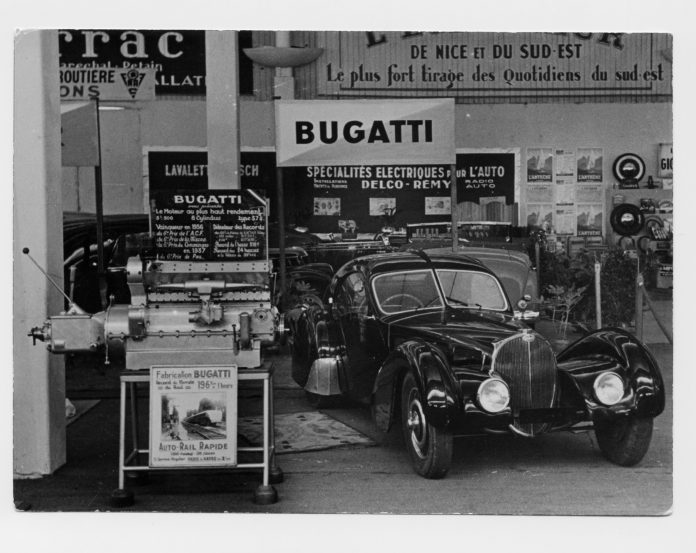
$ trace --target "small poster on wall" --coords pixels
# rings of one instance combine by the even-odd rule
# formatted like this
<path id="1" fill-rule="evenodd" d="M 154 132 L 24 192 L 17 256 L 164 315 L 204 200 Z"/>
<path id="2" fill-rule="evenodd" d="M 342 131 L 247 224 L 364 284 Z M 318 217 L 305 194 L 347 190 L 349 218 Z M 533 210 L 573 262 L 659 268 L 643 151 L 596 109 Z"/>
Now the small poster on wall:
<path id="1" fill-rule="evenodd" d="M 451 197 L 425 197 L 425 215 L 447 215 L 451 213 Z"/>
<path id="2" fill-rule="evenodd" d="M 553 205 L 550 203 L 546 204 L 527 204 L 527 225 L 533 227 L 540 227 L 549 230 L 552 228 L 553 222 Z"/>
<path id="3" fill-rule="evenodd" d="M 156 366 L 151 369 L 150 388 L 150 467 L 185 467 L 234 466 L 236 462 L 237 432 L 237 366 Z"/>
<path id="4" fill-rule="evenodd" d="M 555 204 L 570 205 L 575 202 L 575 198 L 576 186 L 571 184 L 565 184 L 556 186 Z"/>
<path id="5" fill-rule="evenodd" d="M 396 209 L 396 197 L 371 197 L 369 200 L 369 212 L 370 216 L 389 216 L 393 214 Z"/>
<path id="6" fill-rule="evenodd" d="M 553 182 L 553 148 L 527 148 L 527 182 L 545 183 L 549 183 Z"/>
<path id="7" fill-rule="evenodd" d="M 341 198 L 316 198 L 315 196 L 314 201 L 313 215 L 330 216 L 337 216 L 341 214 Z"/>
<path id="8" fill-rule="evenodd" d="M 603 182 L 603 148 L 579 148 L 577 155 L 577 179 L 578 183 L 588 183 Z"/>
<path id="9" fill-rule="evenodd" d="M 590 204 L 594 203 L 599 204 L 603 203 L 604 193 L 603 186 L 598 184 L 587 184 L 583 185 L 578 185 L 576 191 L 576 195 L 578 203 Z"/>
<path id="10" fill-rule="evenodd" d="M 576 156 L 574 150 L 560 149 L 555 149 L 555 182 L 559 185 L 569 185 L 575 183 L 576 161 Z"/>
<path id="11" fill-rule="evenodd" d="M 567 206 L 556 206 L 554 217 L 554 229 L 556 234 L 561 235 L 574 235 L 576 230 L 577 225 L 576 210 L 574 205 L 569 205 Z"/>
<path id="12" fill-rule="evenodd" d="M 603 227 L 603 212 L 604 208 L 602 203 L 594 203 L 590 204 L 577 204 L 577 236 L 601 236 Z"/>

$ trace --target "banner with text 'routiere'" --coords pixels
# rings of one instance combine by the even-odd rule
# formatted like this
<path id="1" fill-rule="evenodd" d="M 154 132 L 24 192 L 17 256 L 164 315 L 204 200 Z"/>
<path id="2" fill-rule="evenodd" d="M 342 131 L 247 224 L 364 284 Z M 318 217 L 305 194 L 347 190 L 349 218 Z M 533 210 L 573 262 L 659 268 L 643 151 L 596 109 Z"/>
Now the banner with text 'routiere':
<path id="1" fill-rule="evenodd" d="M 331 101 L 276 101 L 276 151 L 278 167 L 347 165 L 398 165 L 455 164 L 454 117 L 454 99 L 444 99 Z"/>

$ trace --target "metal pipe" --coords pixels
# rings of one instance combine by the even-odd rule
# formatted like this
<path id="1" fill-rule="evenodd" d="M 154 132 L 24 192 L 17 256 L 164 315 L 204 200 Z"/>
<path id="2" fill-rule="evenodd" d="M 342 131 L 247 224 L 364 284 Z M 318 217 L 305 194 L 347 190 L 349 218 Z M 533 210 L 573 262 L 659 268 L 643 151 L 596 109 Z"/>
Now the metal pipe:
<path id="1" fill-rule="evenodd" d="M 540 251 L 541 251 L 539 242 L 535 240 L 535 262 L 537 277 L 537 294 L 541 295 L 542 288 L 541 277 L 541 255 Z"/>
<path id="2" fill-rule="evenodd" d="M 601 265 L 599 261 L 595 261 L 594 265 L 595 281 L 595 296 L 596 318 L 596 329 L 602 328 L 601 296 Z"/>
<path id="3" fill-rule="evenodd" d="M 452 236 L 452 249 L 455 254 L 458 250 L 458 226 L 457 205 L 457 190 L 456 167 L 456 162 L 450 165 L 451 177 L 450 183 L 451 201 L 451 214 Z"/>
<path id="4" fill-rule="evenodd" d="M 635 319 L 636 335 L 639 340 L 643 340 L 643 277 L 639 272 L 636 277 L 635 296 Z"/>

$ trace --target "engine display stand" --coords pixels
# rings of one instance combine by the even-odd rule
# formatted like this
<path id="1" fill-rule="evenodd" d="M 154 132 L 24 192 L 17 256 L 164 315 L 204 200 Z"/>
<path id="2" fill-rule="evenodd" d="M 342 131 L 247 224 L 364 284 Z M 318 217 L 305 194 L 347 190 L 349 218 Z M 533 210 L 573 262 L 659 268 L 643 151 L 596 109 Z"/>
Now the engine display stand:
<path id="1" fill-rule="evenodd" d="M 149 455 L 149 449 L 140 448 L 138 427 L 139 421 L 137 403 L 137 384 L 150 383 L 150 371 L 142 371 L 124 370 L 120 376 L 119 467 L 118 488 L 111 493 L 111 504 L 115 507 L 126 507 L 134 504 L 134 493 L 125 487 L 126 475 L 136 480 L 145 476 L 151 471 L 206 471 L 206 467 L 153 467 L 148 464 L 138 464 L 141 454 Z M 254 491 L 254 502 L 261 505 L 277 503 L 278 493 L 272 484 L 283 482 L 283 471 L 275 465 L 274 412 L 273 403 L 273 363 L 264 363 L 261 367 L 239 369 L 238 374 L 238 381 L 263 381 L 263 442 L 262 446 L 237 447 L 237 452 L 252 452 L 261 453 L 261 461 L 240 463 L 227 467 L 211 467 L 207 470 L 227 471 L 232 470 L 262 469 L 262 482 Z M 132 450 L 126 454 L 126 429 L 128 409 L 130 413 Z"/>

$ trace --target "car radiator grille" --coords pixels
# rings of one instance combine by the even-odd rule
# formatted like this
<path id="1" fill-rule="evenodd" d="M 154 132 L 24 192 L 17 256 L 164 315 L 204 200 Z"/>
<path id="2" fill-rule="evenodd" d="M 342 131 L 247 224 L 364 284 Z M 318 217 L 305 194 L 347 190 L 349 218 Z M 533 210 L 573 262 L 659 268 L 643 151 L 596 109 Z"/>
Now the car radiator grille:
<path id="1" fill-rule="evenodd" d="M 554 353 L 546 340 L 536 334 L 529 332 L 516 335 L 497 343 L 494 350 L 492 367 L 508 384 L 510 391 L 510 405 L 515 416 L 520 410 L 529 409 L 551 408 L 555 402 L 557 370 Z M 514 428 L 523 434 L 532 436 L 545 430 L 546 425 L 537 423 L 520 423 L 517 419 L 513 424 Z"/>

